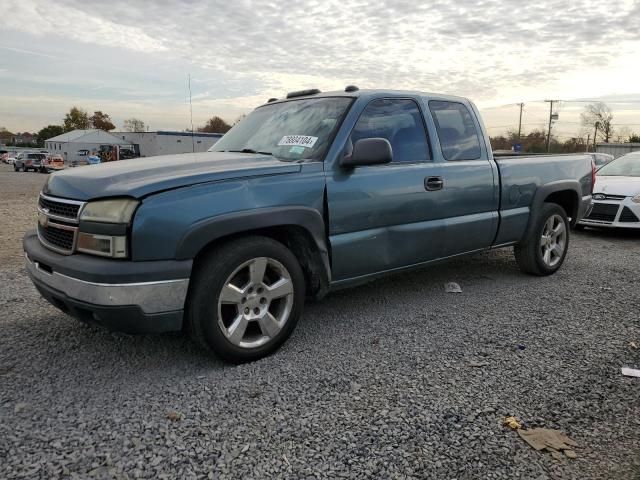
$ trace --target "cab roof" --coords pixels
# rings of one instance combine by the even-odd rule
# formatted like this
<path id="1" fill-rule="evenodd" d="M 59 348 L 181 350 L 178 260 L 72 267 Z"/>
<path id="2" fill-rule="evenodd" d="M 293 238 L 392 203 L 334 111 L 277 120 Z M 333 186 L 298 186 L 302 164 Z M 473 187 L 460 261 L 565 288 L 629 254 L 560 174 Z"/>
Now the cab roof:
<path id="1" fill-rule="evenodd" d="M 260 106 L 271 104 L 310 98 L 339 97 L 357 98 L 364 97 L 372 99 L 386 97 L 424 97 L 437 100 L 446 100 L 460 102 L 470 102 L 467 98 L 458 96 L 410 90 L 374 89 L 364 89 L 350 90 L 348 86 L 346 90 L 341 90 L 322 92 L 316 89 L 305 90 L 297 92 L 291 92 L 283 98 L 273 98 Z"/>

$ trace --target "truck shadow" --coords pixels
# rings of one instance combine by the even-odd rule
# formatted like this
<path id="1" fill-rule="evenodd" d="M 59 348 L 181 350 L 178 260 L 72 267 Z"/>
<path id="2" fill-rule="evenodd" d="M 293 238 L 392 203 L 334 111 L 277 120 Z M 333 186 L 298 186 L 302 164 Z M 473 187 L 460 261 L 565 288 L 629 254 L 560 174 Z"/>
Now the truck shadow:
<path id="1" fill-rule="evenodd" d="M 283 364 L 295 364 L 300 354 L 309 355 L 328 341 L 349 343 L 350 339 L 376 337 L 395 327 L 387 322 L 400 323 L 407 321 L 393 315 L 409 305 L 419 309 L 428 307 L 430 299 L 445 296 L 443 284 L 450 281 L 457 281 L 465 288 L 495 290 L 497 281 L 510 277 L 522 277 L 509 250 L 477 254 L 450 262 L 383 278 L 355 288 L 334 292 L 322 301 L 308 304 L 296 331 L 276 354 L 254 363 L 237 366 L 225 363 L 198 347 L 183 333 L 136 336 L 109 332 L 100 327 L 85 325 L 52 308 L 34 291 L 25 298 L 19 310 L 37 312 L 25 318 L 25 325 L 16 325 L 14 335 L 26 337 L 22 342 L 9 343 L 7 355 L 15 359 L 12 368 L 18 375 L 35 380 L 45 375 L 54 382 L 79 388 L 83 385 L 110 384 L 117 391 L 123 385 L 138 383 L 139 388 L 176 381 L 213 382 L 226 372 L 240 370 L 239 374 L 257 370 L 282 368 Z M 68 370 L 72 359 L 73 369 Z"/>

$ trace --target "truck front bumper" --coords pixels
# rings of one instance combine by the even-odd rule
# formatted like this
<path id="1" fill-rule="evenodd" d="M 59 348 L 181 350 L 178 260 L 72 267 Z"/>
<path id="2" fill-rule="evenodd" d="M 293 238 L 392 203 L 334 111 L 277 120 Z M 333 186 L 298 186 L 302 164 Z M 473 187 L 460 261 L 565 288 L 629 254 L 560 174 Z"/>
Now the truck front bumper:
<path id="1" fill-rule="evenodd" d="M 35 232 L 27 232 L 23 241 L 27 271 L 37 289 L 52 305 L 84 322 L 98 324 L 110 329 L 127 333 L 154 333 L 181 330 L 184 306 L 187 294 L 192 261 L 172 261 L 136 262 L 107 259 L 80 254 L 69 256 L 61 255 L 42 247 Z"/>

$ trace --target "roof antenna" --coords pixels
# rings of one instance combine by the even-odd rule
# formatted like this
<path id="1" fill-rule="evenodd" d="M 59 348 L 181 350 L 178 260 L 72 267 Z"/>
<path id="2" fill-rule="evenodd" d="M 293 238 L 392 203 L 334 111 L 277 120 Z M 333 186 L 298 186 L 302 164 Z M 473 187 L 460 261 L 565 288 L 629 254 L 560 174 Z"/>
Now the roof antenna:
<path id="1" fill-rule="evenodd" d="M 189 72 L 188 77 L 189 101 L 190 105 L 190 117 L 191 127 L 192 149 L 192 153 L 195 153 L 194 128 L 193 123 L 192 96 L 191 85 L 191 76 Z"/>

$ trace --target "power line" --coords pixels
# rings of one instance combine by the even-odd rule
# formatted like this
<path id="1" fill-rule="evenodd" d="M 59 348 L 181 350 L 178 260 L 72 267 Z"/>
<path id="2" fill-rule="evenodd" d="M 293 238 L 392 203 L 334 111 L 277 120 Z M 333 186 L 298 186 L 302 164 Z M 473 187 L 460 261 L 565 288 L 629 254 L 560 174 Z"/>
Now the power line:
<path id="1" fill-rule="evenodd" d="M 490 126 L 486 127 L 487 129 L 504 128 L 510 128 L 515 126 L 511 124 L 510 125 L 496 126 Z M 522 126 L 540 126 L 544 121 L 541 120 L 540 122 L 532 123 L 523 123 Z"/>
<path id="2" fill-rule="evenodd" d="M 636 103 L 640 104 L 640 100 L 613 100 L 591 99 L 587 99 L 583 100 L 562 100 L 563 102 L 570 103 L 596 103 L 617 104 L 636 104 Z"/>

